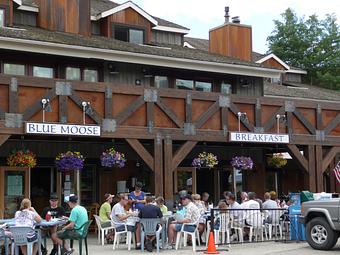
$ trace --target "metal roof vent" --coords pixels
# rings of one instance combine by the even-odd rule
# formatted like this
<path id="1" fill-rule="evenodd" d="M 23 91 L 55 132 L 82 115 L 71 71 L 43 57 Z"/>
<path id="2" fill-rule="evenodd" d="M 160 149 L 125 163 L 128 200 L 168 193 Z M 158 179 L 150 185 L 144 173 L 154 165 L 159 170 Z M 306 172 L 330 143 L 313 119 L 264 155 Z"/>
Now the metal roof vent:
<path id="1" fill-rule="evenodd" d="M 236 17 L 232 17 L 232 23 L 240 24 L 240 17 L 238 16 L 234 16 Z"/>

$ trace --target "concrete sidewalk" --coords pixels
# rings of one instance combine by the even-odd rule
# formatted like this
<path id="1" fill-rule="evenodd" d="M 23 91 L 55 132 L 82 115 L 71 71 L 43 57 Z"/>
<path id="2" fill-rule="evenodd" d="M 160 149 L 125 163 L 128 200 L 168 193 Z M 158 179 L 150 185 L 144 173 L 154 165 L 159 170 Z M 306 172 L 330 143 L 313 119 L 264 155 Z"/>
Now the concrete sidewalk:
<path id="1" fill-rule="evenodd" d="M 229 251 L 225 251 L 227 247 L 225 246 L 219 247 L 218 250 L 222 250 L 220 254 L 241 255 L 282 255 L 287 255 L 324 254 L 339 254 L 340 250 L 340 242 L 330 251 L 320 251 L 314 250 L 305 242 L 298 242 L 300 243 L 292 242 L 288 243 L 276 242 L 266 242 L 262 243 L 254 243 L 238 244 L 232 245 Z M 127 251 L 127 246 L 123 244 L 120 245 L 118 249 L 114 250 L 112 249 L 112 245 L 108 245 L 102 246 L 97 244 L 97 240 L 95 236 L 92 235 L 89 239 L 89 255 L 114 254 L 122 255 L 127 254 L 141 254 L 141 251 L 132 249 L 131 251 Z M 193 254 L 192 247 L 186 247 L 179 250 L 166 250 L 159 252 L 162 254 Z M 203 254 L 204 246 L 201 246 L 196 249 L 201 250 L 195 253 L 197 254 Z M 78 254 L 78 244 L 76 241 L 74 247 L 76 251 L 72 254 Z M 149 252 L 145 251 L 144 254 L 150 254 Z"/>

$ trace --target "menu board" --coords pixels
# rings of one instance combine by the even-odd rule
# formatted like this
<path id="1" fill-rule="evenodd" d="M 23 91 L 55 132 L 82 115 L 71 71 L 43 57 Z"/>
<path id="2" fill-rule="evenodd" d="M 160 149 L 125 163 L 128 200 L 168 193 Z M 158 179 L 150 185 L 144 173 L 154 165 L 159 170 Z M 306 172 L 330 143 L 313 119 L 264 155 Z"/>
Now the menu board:
<path id="1" fill-rule="evenodd" d="M 8 175 L 7 178 L 7 186 L 6 195 L 9 196 L 23 196 L 23 176 L 21 175 Z"/>

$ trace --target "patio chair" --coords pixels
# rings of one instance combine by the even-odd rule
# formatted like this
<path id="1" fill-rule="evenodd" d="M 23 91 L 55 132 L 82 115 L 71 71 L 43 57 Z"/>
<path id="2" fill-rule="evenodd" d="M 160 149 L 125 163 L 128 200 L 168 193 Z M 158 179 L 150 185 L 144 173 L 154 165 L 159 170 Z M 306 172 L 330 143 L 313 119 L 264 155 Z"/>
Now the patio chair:
<path id="1" fill-rule="evenodd" d="M 79 255 L 82 255 L 82 248 L 83 240 L 84 240 L 86 252 L 86 255 L 88 255 L 88 251 L 87 238 L 89 228 L 92 222 L 92 220 L 90 220 L 86 222 L 79 228 L 73 230 L 78 230 L 82 229 L 82 234 L 77 237 L 69 238 L 68 238 L 70 241 L 70 245 L 72 249 L 73 245 L 73 241 L 76 240 L 78 241 L 79 247 Z M 72 231 L 70 230 L 72 229 L 68 230 L 68 229 L 64 231 Z M 63 241 L 66 240 L 65 238 Z"/>
<path id="2" fill-rule="evenodd" d="M 29 227 L 10 227 L 10 231 L 12 234 L 12 243 L 11 254 L 15 254 L 19 255 L 19 246 L 27 246 L 27 255 L 32 255 L 33 253 L 33 245 L 39 241 L 39 237 L 38 237 L 33 241 L 29 242 L 26 237 L 30 234 L 29 233 L 35 232 L 35 230 Z"/>
<path id="3" fill-rule="evenodd" d="M 5 235 L 5 231 L 4 229 L 0 227 L 0 240 L 3 240 L 4 242 L 5 251 L 5 255 L 8 255 L 9 245 L 9 238 Z"/>
<path id="4" fill-rule="evenodd" d="M 136 245 L 136 241 L 132 232 L 128 231 L 127 228 L 127 224 L 121 224 L 120 222 L 120 226 L 124 226 L 124 230 L 122 231 L 117 231 L 116 229 L 117 227 L 113 221 L 115 233 L 114 238 L 113 245 L 113 249 L 114 251 L 117 247 L 118 248 L 120 241 L 120 237 L 125 234 L 126 234 L 126 244 L 128 245 L 128 249 L 130 252 L 131 248 L 131 242 L 133 239 L 134 245 Z"/>
<path id="5" fill-rule="evenodd" d="M 244 224 L 239 222 L 239 218 L 238 220 L 233 214 L 231 214 L 230 229 L 232 229 L 234 230 L 236 235 L 238 239 L 238 242 L 243 243 L 244 239 L 243 238 L 243 232 Z"/>
<path id="6" fill-rule="evenodd" d="M 221 212 L 217 217 L 218 220 L 219 218 L 219 227 L 218 229 L 214 229 L 215 244 L 221 243 L 219 241 L 220 233 L 222 236 L 221 242 L 223 245 L 227 240 L 227 243 L 230 247 L 230 214 L 225 212 Z"/>
<path id="7" fill-rule="evenodd" d="M 156 243 L 157 253 L 159 252 L 160 242 L 160 234 L 162 230 L 161 221 L 161 219 L 157 218 L 145 218 L 140 220 L 141 228 L 141 250 L 144 251 L 144 241 L 146 236 L 156 236 Z M 158 226 L 158 230 L 157 228 Z"/>
<path id="8" fill-rule="evenodd" d="M 104 243 L 104 239 L 106 234 L 107 234 L 109 230 L 113 230 L 115 227 L 111 225 L 112 226 L 103 228 L 101 225 L 101 220 L 99 216 L 97 215 L 93 215 L 95 219 L 98 231 L 98 244 L 102 243 L 101 244 L 103 247 Z"/>
<path id="9" fill-rule="evenodd" d="M 177 231 L 176 242 L 176 251 L 179 248 L 182 234 L 183 234 L 183 243 L 185 247 L 187 243 L 187 236 L 190 235 L 191 237 L 193 250 L 195 253 L 196 249 L 196 237 L 197 239 L 200 247 L 200 242 L 198 228 L 198 222 L 194 222 L 196 223 L 183 223 L 180 231 L 178 233 Z M 188 225 L 189 226 L 195 226 L 195 230 L 192 232 L 186 231 L 184 227 Z"/>
<path id="10" fill-rule="evenodd" d="M 250 229 L 249 232 L 249 242 L 252 242 L 252 237 L 254 236 L 256 242 L 258 240 L 258 236 L 262 237 L 261 238 L 261 241 L 264 241 L 263 233 L 265 229 L 264 224 L 264 218 L 262 213 L 258 211 L 259 212 L 255 212 L 248 216 L 247 221 L 252 226 L 246 226 Z"/>
<path id="11" fill-rule="evenodd" d="M 283 228 L 281 218 L 282 213 L 283 215 L 283 211 L 279 210 L 273 210 L 272 212 L 271 210 L 270 216 L 271 222 L 265 224 L 268 229 L 269 239 L 270 241 L 272 238 L 273 230 L 274 228 L 275 237 L 277 238 L 278 231 L 276 230 L 279 230 L 280 239 L 282 239 L 283 236 L 282 231 L 283 233 Z"/>

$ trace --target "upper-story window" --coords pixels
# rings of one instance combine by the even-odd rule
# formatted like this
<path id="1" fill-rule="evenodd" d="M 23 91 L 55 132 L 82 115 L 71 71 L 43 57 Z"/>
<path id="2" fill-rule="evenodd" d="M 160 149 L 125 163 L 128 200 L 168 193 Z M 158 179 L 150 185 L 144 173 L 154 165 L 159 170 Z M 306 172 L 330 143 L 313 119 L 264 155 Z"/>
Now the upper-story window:
<path id="1" fill-rule="evenodd" d="M 226 94 L 231 94 L 232 92 L 232 85 L 228 83 L 224 83 L 224 81 L 221 85 L 221 93 Z"/>
<path id="2" fill-rule="evenodd" d="M 5 22 L 5 9 L 1 8 L 0 9 L 0 27 L 5 27 L 6 23 Z"/>
<path id="3" fill-rule="evenodd" d="M 193 90 L 199 91 L 210 92 L 212 91 L 212 83 L 210 82 L 197 81 L 180 79 L 176 79 L 176 86 L 178 89 Z"/>
<path id="4" fill-rule="evenodd" d="M 143 44 L 145 39 L 145 32 L 143 29 L 131 28 L 131 27 L 115 25 L 114 28 L 114 38 L 118 40 L 124 41 L 137 44 Z"/>
<path id="5" fill-rule="evenodd" d="M 196 81 L 195 84 L 195 89 L 198 91 L 211 92 L 212 90 L 212 83 L 208 82 Z"/>
<path id="6" fill-rule="evenodd" d="M 14 64 L 8 63 L 4 63 L 4 74 L 15 75 L 25 75 L 25 65 L 21 64 Z"/>
<path id="7" fill-rule="evenodd" d="M 98 71 L 93 69 L 84 69 L 84 81 L 91 82 L 98 82 Z"/>
<path id="8" fill-rule="evenodd" d="M 49 78 L 53 78 L 54 76 L 54 72 L 53 68 L 48 67 L 34 66 L 33 67 L 33 75 L 34 77 Z"/>
<path id="9" fill-rule="evenodd" d="M 176 87 L 179 89 L 193 90 L 194 88 L 194 81 L 192 80 L 176 79 Z"/>
<path id="10" fill-rule="evenodd" d="M 155 76 L 154 79 L 154 87 L 159 88 L 168 88 L 169 86 L 169 84 L 168 77 L 164 76 Z"/>
<path id="11" fill-rule="evenodd" d="M 81 72 L 80 68 L 74 67 L 66 67 L 66 79 L 71 80 L 81 80 Z"/>

